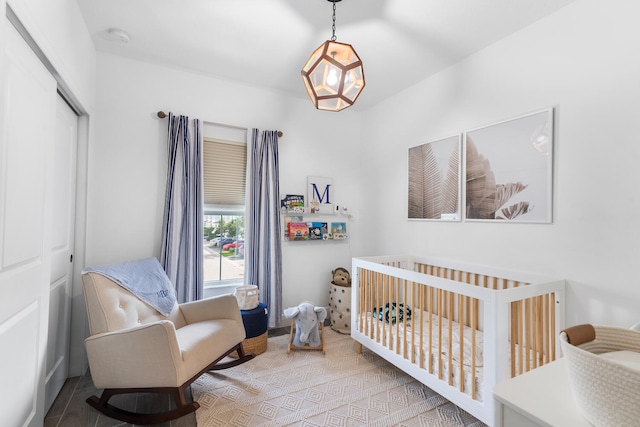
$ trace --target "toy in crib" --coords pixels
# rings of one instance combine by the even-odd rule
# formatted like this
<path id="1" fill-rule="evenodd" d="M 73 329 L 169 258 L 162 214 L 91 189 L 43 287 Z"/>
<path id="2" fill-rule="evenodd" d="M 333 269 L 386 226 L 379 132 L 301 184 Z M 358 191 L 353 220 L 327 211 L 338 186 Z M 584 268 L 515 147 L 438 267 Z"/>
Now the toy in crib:
<path id="1" fill-rule="evenodd" d="M 402 321 L 405 317 L 407 321 L 411 319 L 411 308 L 408 306 L 406 306 L 402 303 L 397 303 L 394 301 L 385 305 L 384 309 L 381 307 L 373 309 L 374 318 L 378 312 L 378 320 L 384 320 L 388 323 L 394 324 L 398 321 Z"/>
<path id="2" fill-rule="evenodd" d="M 327 316 L 327 310 L 323 307 L 317 307 L 312 303 L 308 302 L 304 302 L 296 307 L 291 307 L 284 310 L 284 316 L 292 320 L 290 336 L 290 342 L 288 348 L 289 353 L 291 349 L 302 350 L 322 350 L 324 355 L 324 338 L 323 323 Z"/>

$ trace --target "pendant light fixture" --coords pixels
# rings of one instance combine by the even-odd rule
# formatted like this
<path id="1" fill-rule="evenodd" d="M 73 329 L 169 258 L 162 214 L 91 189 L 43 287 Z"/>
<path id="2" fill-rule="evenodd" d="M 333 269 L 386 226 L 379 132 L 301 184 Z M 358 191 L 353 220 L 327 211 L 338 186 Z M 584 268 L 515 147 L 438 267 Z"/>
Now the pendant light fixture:
<path id="1" fill-rule="evenodd" d="M 342 0 L 326 0 L 333 3 L 333 14 L 332 37 L 315 50 L 307 61 L 301 72 L 304 83 L 308 94 L 317 109 L 331 111 L 340 111 L 353 105 L 365 85 L 365 80 L 362 62 L 351 45 L 337 42 L 335 33 L 336 9 L 336 3 Z"/>

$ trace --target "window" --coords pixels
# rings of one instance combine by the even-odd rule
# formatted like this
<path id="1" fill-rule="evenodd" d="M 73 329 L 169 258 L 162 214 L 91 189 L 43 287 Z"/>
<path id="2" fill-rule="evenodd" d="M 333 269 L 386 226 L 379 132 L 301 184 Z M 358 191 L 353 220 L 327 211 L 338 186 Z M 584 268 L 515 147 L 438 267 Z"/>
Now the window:
<path id="1" fill-rule="evenodd" d="M 209 288 L 243 283 L 244 273 L 244 262 L 245 210 L 246 164 L 247 151 L 246 144 L 205 137 L 203 152 L 204 211 L 204 288 Z"/>

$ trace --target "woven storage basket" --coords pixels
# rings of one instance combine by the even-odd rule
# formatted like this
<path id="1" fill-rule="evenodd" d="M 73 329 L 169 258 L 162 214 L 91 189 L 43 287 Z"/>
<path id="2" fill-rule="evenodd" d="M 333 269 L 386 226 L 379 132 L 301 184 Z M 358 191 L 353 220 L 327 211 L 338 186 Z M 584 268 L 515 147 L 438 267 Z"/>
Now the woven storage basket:
<path id="1" fill-rule="evenodd" d="M 570 344 L 568 336 L 563 330 L 560 335 L 560 342 L 566 361 L 569 379 L 574 398 L 579 410 L 586 419 L 596 427 L 609 426 L 615 427 L 640 425 L 640 407 L 638 400 L 640 393 L 640 371 L 622 365 L 599 355 L 605 353 L 624 350 L 640 352 L 640 332 L 622 328 L 613 327 L 595 326 L 595 339 L 575 345 Z"/>
<path id="2" fill-rule="evenodd" d="M 251 354 L 258 355 L 263 353 L 267 350 L 268 332 L 266 332 L 256 337 L 250 338 L 243 340 L 242 344 L 245 354 Z M 236 351 L 235 351 L 228 355 L 233 358 L 237 358 L 238 356 Z"/>

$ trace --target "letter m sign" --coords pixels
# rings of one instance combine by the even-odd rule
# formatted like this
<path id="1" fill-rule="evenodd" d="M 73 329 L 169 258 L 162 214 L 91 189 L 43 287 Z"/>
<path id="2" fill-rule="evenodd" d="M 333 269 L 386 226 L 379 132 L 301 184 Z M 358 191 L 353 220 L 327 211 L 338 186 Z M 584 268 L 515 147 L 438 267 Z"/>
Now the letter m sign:
<path id="1" fill-rule="evenodd" d="M 333 213 L 333 178 L 317 177 L 308 177 L 308 192 L 307 196 L 308 212 L 313 213 L 322 213 L 329 214 Z"/>

